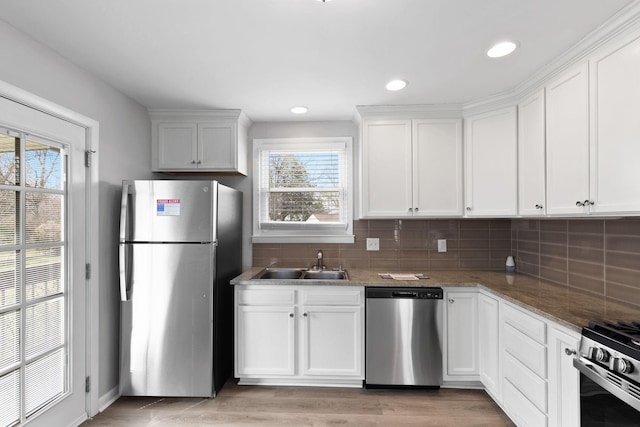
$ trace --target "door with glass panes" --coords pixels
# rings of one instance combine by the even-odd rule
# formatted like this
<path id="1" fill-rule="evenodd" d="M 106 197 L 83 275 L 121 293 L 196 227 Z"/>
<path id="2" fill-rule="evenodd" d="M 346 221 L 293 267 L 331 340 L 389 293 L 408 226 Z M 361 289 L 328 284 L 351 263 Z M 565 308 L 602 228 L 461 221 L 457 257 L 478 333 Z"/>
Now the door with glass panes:
<path id="1" fill-rule="evenodd" d="M 32 425 L 69 425 L 82 419 L 86 413 L 84 382 L 86 367 L 85 315 L 84 240 L 84 170 L 81 153 L 84 147 L 84 129 L 23 106 L 9 105 L 0 97 L 0 107 L 8 106 L 22 111 L 0 115 L 0 427 L 28 422 Z M 39 128 L 41 133 L 26 132 L 25 128 Z M 11 120 L 12 126 L 6 126 L 3 122 L 8 116 Z"/>

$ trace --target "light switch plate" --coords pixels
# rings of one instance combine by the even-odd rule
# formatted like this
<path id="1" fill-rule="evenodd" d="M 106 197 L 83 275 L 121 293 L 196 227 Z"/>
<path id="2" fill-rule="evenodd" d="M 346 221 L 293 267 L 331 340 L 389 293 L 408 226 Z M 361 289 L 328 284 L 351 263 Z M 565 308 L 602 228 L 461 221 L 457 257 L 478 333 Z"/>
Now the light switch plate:
<path id="1" fill-rule="evenodd" d="M 438 252 L 447 252 L 447 243 L 446 239 L 438 239 L 437 244 L 438 248 Z"/>
<path id="2" fill-rule="evenodd" d="M 366 241 L 366 250 L 369 251 L 380 251 L 379 238 L 367 238 Z"/>

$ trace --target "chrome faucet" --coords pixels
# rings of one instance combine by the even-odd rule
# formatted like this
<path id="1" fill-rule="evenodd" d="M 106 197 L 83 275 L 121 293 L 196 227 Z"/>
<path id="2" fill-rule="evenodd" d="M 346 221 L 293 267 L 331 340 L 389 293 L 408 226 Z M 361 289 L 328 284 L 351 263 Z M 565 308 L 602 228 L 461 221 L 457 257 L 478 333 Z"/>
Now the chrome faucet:
<path id="1" fill-rule="evenodd" d="M 317 262 L 315 266 L 315 269 L 319 270 L 323 270 L 323 252 L 322 250 L 318 250 L 317 255 Z"/>

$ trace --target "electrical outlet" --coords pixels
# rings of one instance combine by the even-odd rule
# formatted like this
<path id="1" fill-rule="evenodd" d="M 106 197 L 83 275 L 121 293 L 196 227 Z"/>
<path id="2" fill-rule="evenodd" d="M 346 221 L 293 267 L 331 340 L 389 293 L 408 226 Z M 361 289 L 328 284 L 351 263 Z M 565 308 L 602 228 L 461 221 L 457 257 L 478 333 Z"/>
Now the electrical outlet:
<path id="1" fill-rule="evenodd" d="M 369 251 L 380 251 L 379 238 L 367 238 L 366 241 L 366 250 Z"/>
<path id="2" fill-rule="evenodd" d="M 447 252 L 447 243 L 446 239 L 438 239 L 437 244 L 438 248 L 438 252 Z"/>

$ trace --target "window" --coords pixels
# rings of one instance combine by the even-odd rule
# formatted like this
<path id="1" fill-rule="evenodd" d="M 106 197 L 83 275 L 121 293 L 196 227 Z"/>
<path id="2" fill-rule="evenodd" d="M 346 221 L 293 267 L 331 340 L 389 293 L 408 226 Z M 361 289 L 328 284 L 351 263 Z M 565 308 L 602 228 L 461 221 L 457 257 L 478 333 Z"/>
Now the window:
<path id="1" fill-rule="evenodd" d="M 353 205 L 352 200 L 352 139 L 347 137 L 331 138 L 259 139 L 254 140 L 254 224 L 253 243 L 291 242 L 326 243 L 353 243 L 354 239 L 352 228 Z"/>

